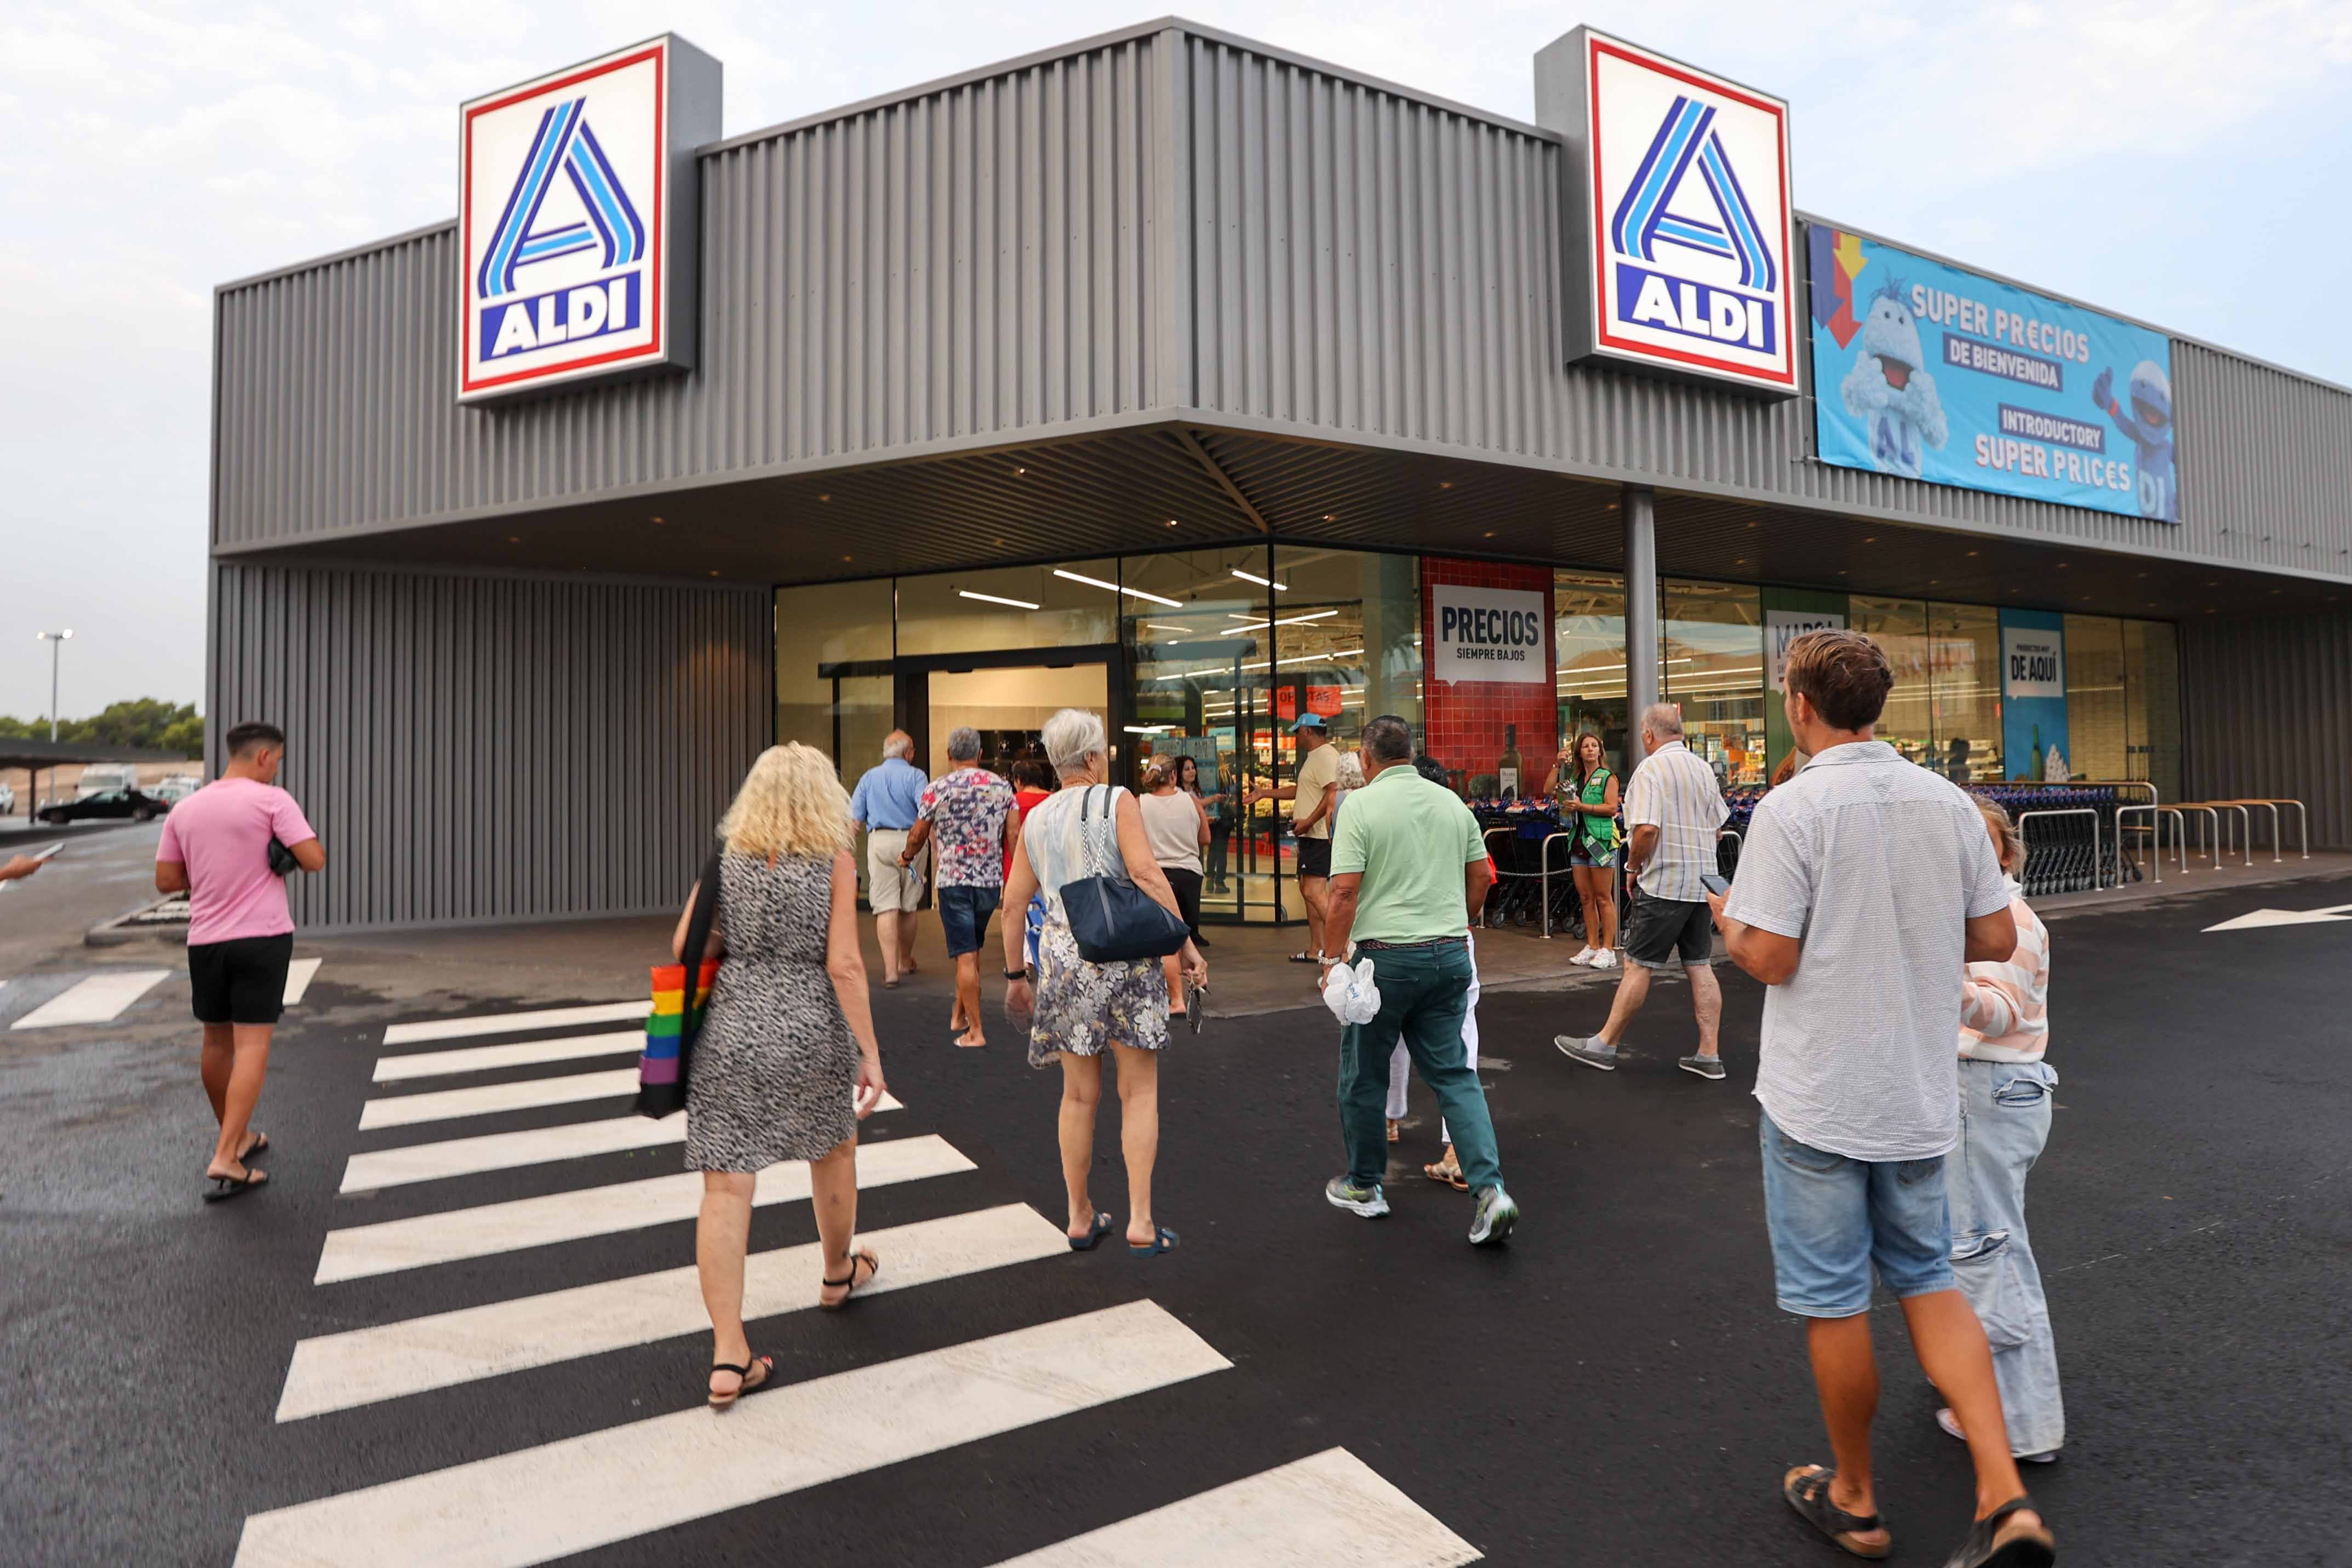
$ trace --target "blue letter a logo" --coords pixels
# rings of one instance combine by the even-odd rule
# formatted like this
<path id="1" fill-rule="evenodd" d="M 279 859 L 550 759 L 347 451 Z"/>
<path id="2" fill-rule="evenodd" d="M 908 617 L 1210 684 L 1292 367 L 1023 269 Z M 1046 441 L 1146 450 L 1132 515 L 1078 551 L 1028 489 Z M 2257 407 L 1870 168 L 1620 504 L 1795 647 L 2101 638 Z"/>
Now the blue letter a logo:
<path id="1" fill-rule="evenodd" d="M 1728 161 L 1714 124 L 1716 109 L 1676 96 L 1612 218 L 1610 240 L 1618 253 L 1654 263 L 1659 244 L 1673 244 L 1738 262 L 1740 286 L 1770 292 L 1778 284 L 1775 259 Z M 1669 211 L 1669 205 L 1681 193 L 1695 165 L 1703 184 L 1712 216 L 1702 218 Z"/>
<path id="2" fill-rule="evenodd" d="M 478 280 L 479 297 L 488 300 L 516 292 L 516 272 L 528 265 L 601 247 L 604 268 L 616 267 L 644 258 L 646 249 L 645 227 L 583 117 L 584 99 L 574 99 L 547 109 L 484 257 Z M 586 217 L 541 230 L 534 226 L 559 172 L 567 174 Z"/>

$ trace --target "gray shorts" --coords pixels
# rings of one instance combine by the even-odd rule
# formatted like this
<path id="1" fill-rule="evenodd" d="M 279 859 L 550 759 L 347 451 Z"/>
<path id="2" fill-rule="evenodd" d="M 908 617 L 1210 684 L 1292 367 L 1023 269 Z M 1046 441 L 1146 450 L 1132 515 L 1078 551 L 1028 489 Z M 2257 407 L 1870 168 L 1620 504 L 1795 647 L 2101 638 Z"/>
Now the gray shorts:
<path id="1" fill-rule="evenodd" d="M 923 887 L 923 867 L 926 856 L 917 855 L 912 868 L 900 868 L 897 858 L 906 848 L 908 830 L 876 828 L 870 831 L 867 848 L 868 905 L 875 913 L 910 911 L 918 909 Z"/>

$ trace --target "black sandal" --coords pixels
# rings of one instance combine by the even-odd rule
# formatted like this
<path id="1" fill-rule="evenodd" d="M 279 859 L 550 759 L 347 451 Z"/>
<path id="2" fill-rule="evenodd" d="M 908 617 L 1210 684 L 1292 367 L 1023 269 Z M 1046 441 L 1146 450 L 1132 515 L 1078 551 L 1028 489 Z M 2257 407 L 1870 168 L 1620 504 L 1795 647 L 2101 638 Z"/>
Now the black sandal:
<path id="1" fill-rule="evenodd" d="M 845 1288 L 844 1296 L 837 1301 L 820 1301 L 819 1305 L 824 1310 L 835 1311 L 842 1310 L 854 1299 L 855 1293 L 860 1283 L 870 1283 L 878 1273 L 879 1267 L 878 1257 L 869 1250 L 862 1249 L 852 1253 L 850 1274 L 840 1279 L 824 1278 L 821 1284 L 825 1288 Z M 857 1266 L 862 1262 L 868 1267 L 865 1281 L 857 1280 Z"/>
<path id="2" fill-rule="evenodd" d="M 739 1377 L 739 1385 L 734 1391 L 724 1395 L 707 1393 L 707 1401 L 711 1409 L 721 1410 L 730 1407 L 740 1398 L 768 1386 L 773 1380 L 772 1358 L 765 1355 L 752 1355 L 744 1364 L 715 1363 L 709 1370 L 713 1373 L 731 1373 Z M 750 1375 L 754 1366 L 761 1369 L 761 1375 L 755 1383 Z"/>
<path id="3" fill-rule="evenodd" d="M 214 1185 L 202 1194 L 203 1200 L 209 1204 L 238 1196 L 268 1183 L 268 1172 L 248 1167 L 244 1176 L 207 1176 Z"/>
<path id="4" fill-rule="evenodd" d="M 1947 1568 L 2049 1568 L 2055 1561 L 2054 1538 L 2045 1526 L 2021 1526 L 2005 1540 L 2001 1540 L 2001 1526 L 2013 1514 L 2021 1510 L 2039 1512 L 2029 1495 L 2021 1494 L 1975 1522 L 1965 1542 L 1948 1561 Z"/>
<path id="5" fill-rule="evenodd" d="M 1783 1495 L 1790 1506 L 1833 1543 L 1852 1554 L 1867 1559 L 1883 1559 L 1891 1554 L 1892 1542 L 1876 1544 L 1860 1543 L 1851 1538 L 1856 1534 L 1884 1528 L 1880 1515 L 1856 1516 L 1843 1510 L 1829 1500 L 1829 1489 L 1836 1472 L 1826 1467 L 1814 1466 L 1784 1477 Z"/>

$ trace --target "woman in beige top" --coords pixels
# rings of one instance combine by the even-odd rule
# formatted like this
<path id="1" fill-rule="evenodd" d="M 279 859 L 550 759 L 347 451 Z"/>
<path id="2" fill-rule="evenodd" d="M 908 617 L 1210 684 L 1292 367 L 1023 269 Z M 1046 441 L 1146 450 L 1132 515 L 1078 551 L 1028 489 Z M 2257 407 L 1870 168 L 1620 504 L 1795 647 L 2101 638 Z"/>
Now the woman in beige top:
<path id="1" fill-rule="evenodd" d="M 1202 850 L 1212 840 L 1209 819 L 1199 797 L 1176 787 L 1179 757 L 1171 755 L 1154 758 L 1146 777 L 1147 793 L 1138 799 L 1148 847 L 1176 896 L 1181 912 L 1197 946 L 1208 946 L 1200 931 L 1200 905 L 1202 884 Z M 1161 962 L 1169 990 L 1171 1017 L 1187 1016 L 1188 1006 L 1178 959 L 1172 955 Z"/>

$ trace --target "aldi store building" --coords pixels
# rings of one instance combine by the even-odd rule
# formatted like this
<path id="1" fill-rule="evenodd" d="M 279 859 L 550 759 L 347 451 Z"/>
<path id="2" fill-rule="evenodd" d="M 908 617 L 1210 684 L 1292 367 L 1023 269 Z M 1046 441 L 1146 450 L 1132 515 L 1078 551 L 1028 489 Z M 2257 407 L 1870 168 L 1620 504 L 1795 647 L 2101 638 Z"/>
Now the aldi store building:
<path id="1" fill-rule="evenodd" d="M 1344 742 L 1370 712 L 1406 713 L 1468 795 L 1538 794 L 1560 741 L 1591 729 L 1622 763 L 1628 712 L 1664 696 L 1729 787 L 1767 784 L 1790 763 L 1775 689 L 1778 649 L 1807 626 L 1848 625 L 1880 638 L 1898 671 L 1883 735 L 1956 779 L 2147 779 L 2165 797 L 2297 796 L 2316 847 L 2352 839 L 2352 392 L 1802 215 L 1789 190 L 1790 105 L 1583 28 L 1538 54 L 1531 126 L 1177 20 L 1157 21 L 750 135 L 719 141 L 721 68 L 680 38 L 658 38 L 462 105 L 460 218 L 217 290 L 207 712 L 286 725 L 289 783 L 336 849 L 336 874 L 296 891 L 314 931 L 563 918 L 674 909 L 740 771 L 775 739 L 817 744 L 854 780 L 898 725 L 935 767 L 950 727 L 980 728 L 994 766 L 1023 755 L 1045 713 L 1075 702 L 1108 715 L 1123 767 L 1182 751 L 1220 785 L 1286 774 L 1295 718 L 1321 711 Z M 1296 918 L 1286 846 L 1267 819 L 1228 820 L 1223 919 Z"/>

